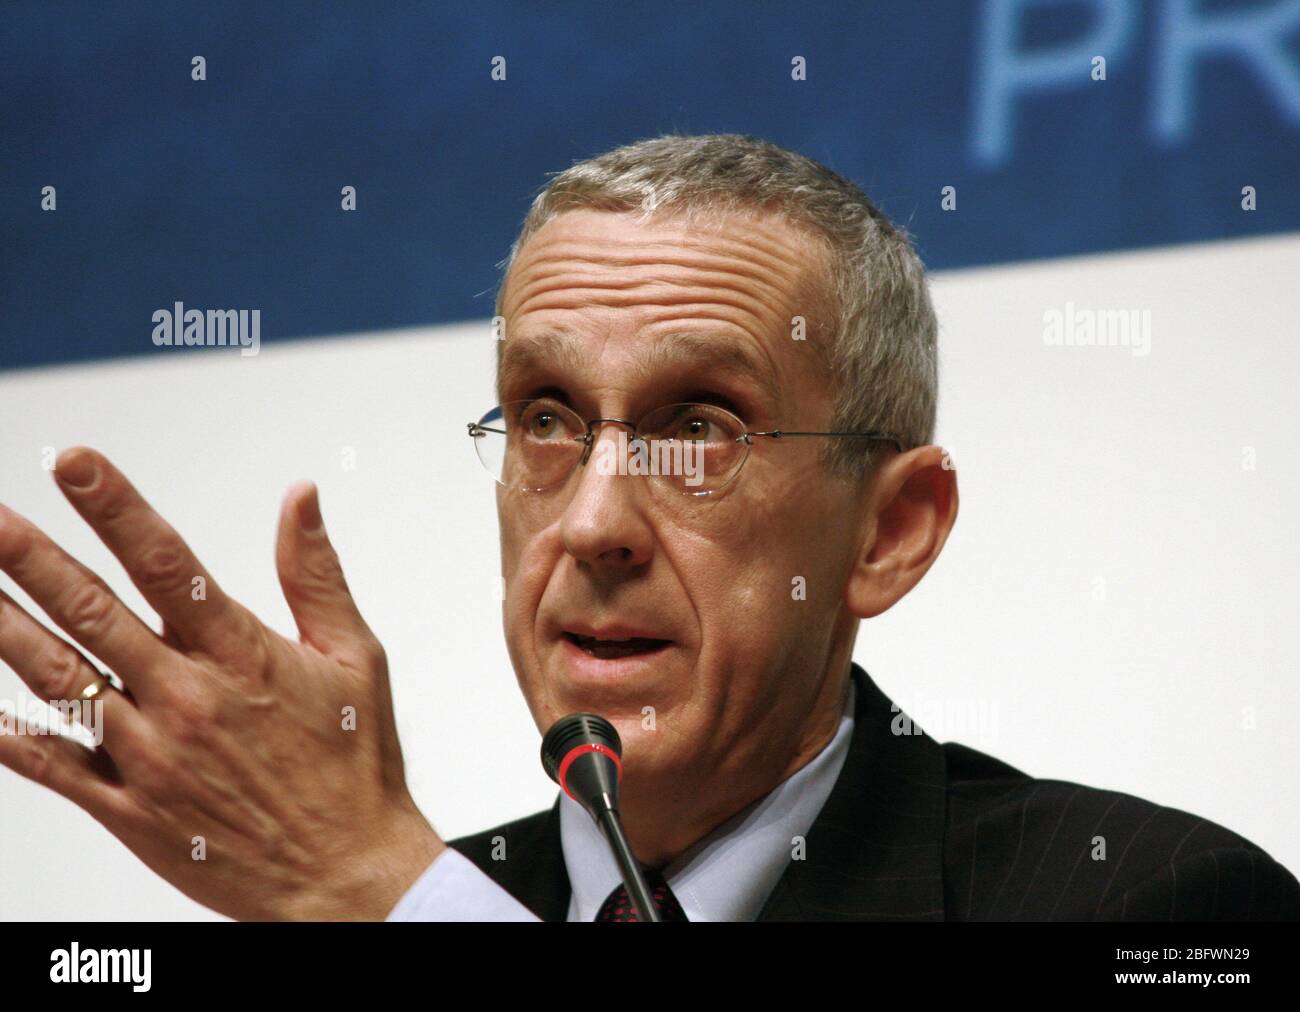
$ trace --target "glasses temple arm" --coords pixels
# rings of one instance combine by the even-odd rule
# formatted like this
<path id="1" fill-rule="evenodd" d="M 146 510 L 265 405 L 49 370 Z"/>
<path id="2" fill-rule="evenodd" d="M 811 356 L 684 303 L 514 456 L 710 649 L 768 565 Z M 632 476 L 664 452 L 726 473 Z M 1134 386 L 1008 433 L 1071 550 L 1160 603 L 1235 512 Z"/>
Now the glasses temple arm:
<path id="1" fill-rule="evenodd" d="M 890 434 L 877 432 L 823 432 L 779 430 L 755 431 L 746 432 L 744 436 L 763 436 L 777 439 L 793 436 L 816 437 L 848 437 L 865 438 L 890 442 L 894 444 L 899 453 L 905 452 L 903 443 L 900 438 Z"/>

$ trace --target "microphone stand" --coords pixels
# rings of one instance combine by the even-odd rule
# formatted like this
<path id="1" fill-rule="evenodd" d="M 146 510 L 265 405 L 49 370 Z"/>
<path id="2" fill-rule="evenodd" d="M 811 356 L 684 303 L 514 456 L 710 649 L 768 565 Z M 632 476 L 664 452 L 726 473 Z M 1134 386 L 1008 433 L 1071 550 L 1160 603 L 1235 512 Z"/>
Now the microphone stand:
<path id="1" fill-rule="evenodd" d="M 647 922 L 661 922 L 661 918 L 653 903 L 639 863 L 635 859 L 627 840 L 617 811 L 609 808 L 600 808 L 597 823 L 604 833 L 619 864 L 625 886 L 641 920 Z"/>

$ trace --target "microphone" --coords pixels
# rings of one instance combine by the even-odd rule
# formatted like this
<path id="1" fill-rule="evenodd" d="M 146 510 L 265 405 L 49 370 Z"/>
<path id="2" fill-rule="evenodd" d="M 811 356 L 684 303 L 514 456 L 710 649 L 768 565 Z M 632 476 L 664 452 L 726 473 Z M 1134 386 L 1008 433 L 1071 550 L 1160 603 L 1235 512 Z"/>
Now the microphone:
<path id="1" fill-rule="evenodd" d="M 592 816 L 608 841 L 622 873 L 624 884 L 641 920 L 647 922 L 660 922 L 661 918 L 654 906 L 639 862 L 635 859 L 624 833 L 618 809 L 619 783 L 622 774 L 620 738 L 612 723 L 597 714 L 574 713 L 561 718 L 553 724 L 544 737 L 541 746 L 541 761 L 549 777 Z"/>

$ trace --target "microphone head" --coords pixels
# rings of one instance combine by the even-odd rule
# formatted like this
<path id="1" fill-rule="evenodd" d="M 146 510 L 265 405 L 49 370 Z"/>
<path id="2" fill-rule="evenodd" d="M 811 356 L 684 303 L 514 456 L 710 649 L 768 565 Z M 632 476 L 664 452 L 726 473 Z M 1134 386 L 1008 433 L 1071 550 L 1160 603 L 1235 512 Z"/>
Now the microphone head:
<path id="1" fill-rule="evenodd" d="M 544 736 L 541 747 L 541 761 L 548 775 L 572 798 L 580 803 L 595 819 L 600 811 L 618 811 L 618 784 L 621 777 L 621 740 L 614 726 L 605 718 L 589 713 L 574 713 L 561 718 L 554 723 Z"/>

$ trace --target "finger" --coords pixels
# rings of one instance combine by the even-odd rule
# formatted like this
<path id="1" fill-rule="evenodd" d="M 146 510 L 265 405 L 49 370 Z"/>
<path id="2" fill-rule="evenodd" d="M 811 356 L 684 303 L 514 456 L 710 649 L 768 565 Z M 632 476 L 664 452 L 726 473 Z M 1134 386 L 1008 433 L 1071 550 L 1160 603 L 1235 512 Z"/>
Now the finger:
<path id="1" fill-rule="evenodd" d="M 277 539 L 276 563 L 282 589 L 303 640 L 323 653 L 335 656 L 349 656 L 361 661 L 379 650 L 378 642 L 357 608 L 345 580 L 339 559 L 325 531 L 316 486 L 304 481 L 290 489 L 282 508 Z"/>
<path id="2" fill-rule="evenodd" d="M 81 702 L 81 693 L 100 679 L 100 672 L 73 646 L 51 632 L 6 594 L 0 590 L 0 657 L 40 699 L 75 717 L 102 742 L 109 753 L 143 746 L 146 730 L 144 718 L 130 699 L 118 691 L 105 689 L 92 699 L 93 721 L 87 722 L 77 713 L 78 707 L 65 705 Z"/>
<path id="3" fill-rule="evenodd" d="M 102 454 L 83 446 L 66 450 L 57 458 L 54 474 L 65 496 L 122 564 L 135 586 L 182 644 L 222 658 L 240 656 L 247 641 L 250 613 L 224 594 L 176 531 L 150 507 L 140 494 Z"/>
<path id="4" fill-rule="evenodd" d="M 66 553 L 34 525 L 5 506 L 0 506 L 0 566 L 61 628 L 116 672 L 120 673 L 136 695 L 151 692 L 175 654 L 124 605 L 101 579 Z"/>
<path id="5" fill-rule="evenodd" d="M 125 812 L 128 806 L 123 786 L 110 759 L 105 752 L 93 751 L 62 735 L 40 734 L 15 715 L 0 710 L 0 763 L 22 776 L 69 799 L 106 825 Z"/>

